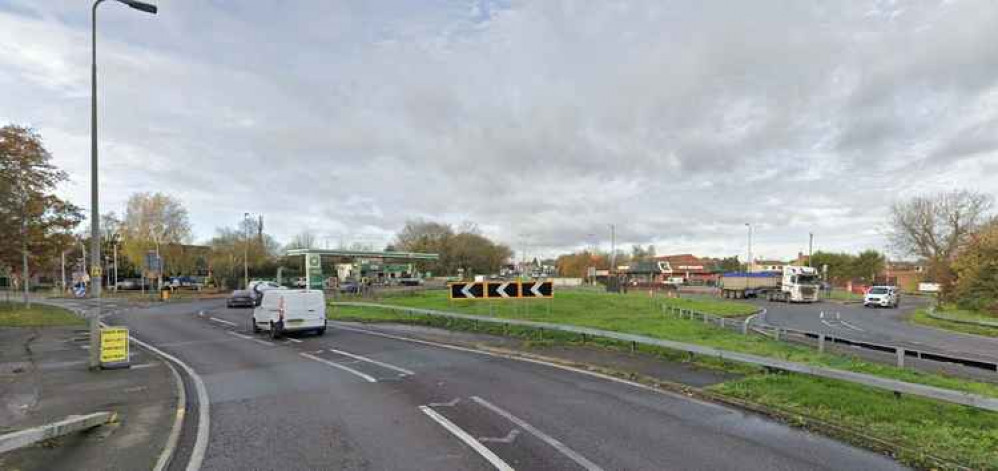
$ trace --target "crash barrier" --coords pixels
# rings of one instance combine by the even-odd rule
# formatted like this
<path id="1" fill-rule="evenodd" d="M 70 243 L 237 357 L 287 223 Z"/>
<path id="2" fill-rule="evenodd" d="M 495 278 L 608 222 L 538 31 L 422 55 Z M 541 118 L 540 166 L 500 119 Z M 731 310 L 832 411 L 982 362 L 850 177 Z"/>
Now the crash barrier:
<path id="1" fill-rule="evenodd" d="M 940 320 L 964 324 L 998 328 L 998 322 L 965 319 L 957 318 L 936 313 L 934 307 L 930 307 L 928 313 L 929 317 Z"/>
<path id="2" fill-rule="evenodd" d="M 729 319 L 697 311 L 672 307 L 663 305 L 663 312 L 669 313 L 681 318 L 702 319 L 705 324 L 736 330 L 744 334 L 756 333 L 780 341 L 808 341 L 804 344 L 811 345 L 814 341 L 819 351 L 824 351 L 827 345 L 834 344 L 894 354 L 896 358 L 896 366 L 904 368 L 906 358 L 915 358 L 927 361 L 955 364 L 998 373 L 998 363 L 984 359 L 967 357 L 915 348 L 875 343 L 826 333 L 801 330 L 765 324 L 751 317 L 745 320 Z"/>
<path id="3" fill-rule="evenodd" d="M 78 432 L 102 425 L 110 422 L 114 416 L 112 412 L 98 412 L 90 414 L 68 417 L 60 421 L 11 433 L 0 435 L 0 453 L 4 453 L 22 448 L 43 441 L 63 436 L 72 433 Z"/>
<path id="4" fill-rule="evenodd" d="M 498 324 L 524 327 L 533 329 L 555 331 L 616 340 L 631 343 L 632 347 L 639 344 L 653 346 L 736 362 L 750 364 L 772 369 L 820 377 L 840 380 L 903 394 L 908 394 L 998 412 L 998 398 L 994 398 L 958 391 L 874 376 L 866 374 L 809 365 L 754 355 L 729 351 L 711 347 L 624 333 L 577 326 L 516 319 L 507 319 L 381 304 L 358 302 L 334 302 L 334 306 L 349 306 L 378 308 L 405 312 L 410 315 L 420 315 Z M 729 319 L 725 324 L 734 323 Z"/>

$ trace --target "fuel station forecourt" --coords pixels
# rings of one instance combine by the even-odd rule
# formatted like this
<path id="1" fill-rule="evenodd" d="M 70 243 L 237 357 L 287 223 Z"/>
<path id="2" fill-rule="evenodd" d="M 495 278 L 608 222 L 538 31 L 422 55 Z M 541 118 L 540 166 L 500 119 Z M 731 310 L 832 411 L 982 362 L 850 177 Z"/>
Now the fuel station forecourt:
<path id="1" fill-rule="evenodd" d="M 408 252 L 386 251 L 382 252 L 372 251 L 306 249 L 291 249 L 285 253 L 290 256 L 303 256 L 305 260 L 305 275 L 309 289 L 324 289 L 325 279 L 322 270 L 322 257 L 334 257 L 351 259 L 354 264 L 359 266 L 363 260 L 393 260 L 410 262 L 439 260 L 439 254 Z"/>

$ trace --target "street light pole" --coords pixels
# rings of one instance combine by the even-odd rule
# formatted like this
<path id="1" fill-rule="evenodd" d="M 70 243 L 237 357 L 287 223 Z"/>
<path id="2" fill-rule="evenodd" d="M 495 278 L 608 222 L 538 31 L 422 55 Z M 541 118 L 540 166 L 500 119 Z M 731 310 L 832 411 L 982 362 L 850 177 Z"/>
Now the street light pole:
<path id="1" fill-rule="evenodd" d="M 96 277 L 96 282 L 92 284 L 91 296 L 99 300 L 101 296 L 100 243 L 99 218 L 100 218 L 98 185 L 97 90 L 96 44 L 97 26 L 97 8 L 105 0 L 95 0 L 92 7 L 92 25 L 91 110 L 91 266 L 90 270 L 92 279 Z M 99 344 L 98 333 L 99 302 L 98 305 L 98 316 L 91 316 L 89 321 L 90 341 L 90 368 L 97 368 L 99 364 Z M 116 0 L 137 10 L 153 14 L 157 12 L 156 6 L 136 0 Z"/>
<path id="2" fill-rule="evenodd" d="M 752 250 L 752 243 L 753 227 L 751 223 L 745 223 L 745 225 L 748 229 L 748 249 L 747 272 L 752 273 L 753 262 L 752 257 L 753 257 Z"/>
<path id="3" fill-rule="evenodd" d="M 247 211 L 244 215 L 244 288 L 248 287 L 248 255 L 249 233 L 249 226 L 248 222 L 249 214 Z"/>

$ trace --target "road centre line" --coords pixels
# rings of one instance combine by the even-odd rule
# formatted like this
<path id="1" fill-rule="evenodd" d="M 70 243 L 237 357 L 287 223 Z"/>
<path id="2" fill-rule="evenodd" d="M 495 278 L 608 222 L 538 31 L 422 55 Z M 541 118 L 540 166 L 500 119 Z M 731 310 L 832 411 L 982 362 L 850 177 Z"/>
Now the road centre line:
<path id="1" fill-rule="evenodd" d="M 300 356 L 346 371 L 362 378 L 369 382 L 374 383 L 378 381 L 375 378 L 359 371 L 344 365 L 327 360 L 307 353 L 300 353 Z"/>
<path id="2" fill-rule="evenodd" d="M 209 320 L 219 323 L 221 323 L 232 326 L 237 326 L 237 324 L 233 322 L 218 318 L 214 317 L 209 317 Z"/>
<path id="3" fill-rule="evenodd" d="M 274 343 L 254 338 L 250 336 L 245 335 L 234 332 L 228 331 L 228 333 L 234 336 L 244 339 L 248 340 L 267 346 L 277 346 Z"/>
<path id="4" fill-rule="evenodd" d="M 530 424 L 493 404 L 477 396 L 472 396 L 471 399 L 477 403 L 512 422 L 522 429 L 540 439 L 557 450 L 570 459 L 589 471 L 603 471 L 601 467 L 590 461 L 558 440 L 537 429 Z"/>
<path id="5" fill-rule="evenodd" d="M 497 469 L 503 471 L 514 471 L 512 467 L 473 437 L 462 429 L 446 418 L 429 407 L 424 405 L 418 407 L 421 411 L 439 424 L 475 451 L 484 458 Z"/>
<path id="6" fill-rule="evenodd" d="M 330 348 L 329 351 L 334 353 L 377 365 L 401 373 L 408 375 L 416 375 L 413 371 L 376 360 L 359 355 L 335 349 Z"/>

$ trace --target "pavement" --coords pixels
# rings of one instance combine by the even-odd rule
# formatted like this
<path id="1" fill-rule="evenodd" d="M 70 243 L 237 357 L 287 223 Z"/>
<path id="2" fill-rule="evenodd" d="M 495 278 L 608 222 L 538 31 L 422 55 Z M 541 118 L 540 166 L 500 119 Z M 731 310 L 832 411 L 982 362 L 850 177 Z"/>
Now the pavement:
<path id="1" fill-rule="evenodd" d="M 0 455 L 0 470 L 79 470 L 83 469 L 122 470 L 151 469 L 162 451 L 176 416 L 177 395 L 172 373 L 160 359 L 142 350 L 131 350 L 131 368 L 94 372 L 88 371 L 88 336 L 85 328 L 50 327 L 46 328 L 0 328 L 0 434 L 55 422 L 70 416 L 110 410 L 118 415 L 113 423 Z"/>
<path id="2" fill-rule="evenodd" d="M 745 411 L 566 368 L 503 357 L 441 343 L 394 328 L 335 324 L 325 336 L 303 335 L 274 341 L 250 333 L 250 309 L 226 309 L 223 301 L 207 301 L 122 311 L 108 318 L 109 323 L 128 325 L 135 336 L 184 362 L 206 387 L 207 401 L 196 406 L 209 410 L 210 424 L 198 424 L 207 447 L 199 449 L 194 424 L 188 424 L 172 469 L 181 469 L 188 458 L 204 453 L 201 469 L 404 469 L 408 470 L 475 469 L 783 470 L 904 469 L 889 458 L 776 422 Z M 657 373 L 708 383 L 719 379 L 670 366 Z"/>

